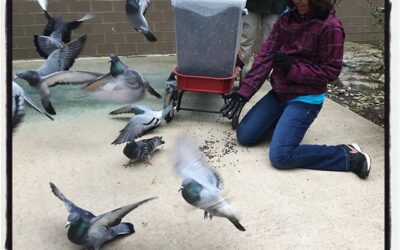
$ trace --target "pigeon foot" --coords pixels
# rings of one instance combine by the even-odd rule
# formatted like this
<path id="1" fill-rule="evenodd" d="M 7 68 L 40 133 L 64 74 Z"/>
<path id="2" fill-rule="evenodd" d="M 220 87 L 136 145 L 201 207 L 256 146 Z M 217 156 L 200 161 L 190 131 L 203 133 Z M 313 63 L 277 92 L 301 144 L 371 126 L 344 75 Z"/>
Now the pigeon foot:
<path id="1" fill-rule="evenodd" d="M 149 161 L 147 159 L 144 163 L 145 166 L 148 167 L 148 165 L 152 165 L 153 164 Z"/>

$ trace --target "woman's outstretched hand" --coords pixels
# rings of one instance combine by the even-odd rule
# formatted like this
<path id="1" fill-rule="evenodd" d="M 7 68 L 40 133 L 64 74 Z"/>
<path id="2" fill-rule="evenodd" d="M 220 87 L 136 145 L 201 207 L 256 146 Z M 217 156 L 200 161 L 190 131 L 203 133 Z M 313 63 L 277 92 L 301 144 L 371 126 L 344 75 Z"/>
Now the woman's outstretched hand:
<path id="1" fill-rule="evenodd" d="M 223 117 L 228 117 L 226 118 L 231 119 L 236 116 L 238 117 L 243 107 L 247 101 L 245 98 L 236 92 L 232 92 L 228 94 L 223 96 L 223 98 L 228 101 L 227 102 L 220 110 L 221 113 Z"/>

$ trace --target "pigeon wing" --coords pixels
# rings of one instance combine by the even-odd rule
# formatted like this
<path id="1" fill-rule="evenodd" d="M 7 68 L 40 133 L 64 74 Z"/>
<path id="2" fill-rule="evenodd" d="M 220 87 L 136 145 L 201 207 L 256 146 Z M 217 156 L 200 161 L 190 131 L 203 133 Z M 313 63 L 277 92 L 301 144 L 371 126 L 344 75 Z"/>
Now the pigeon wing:
<path id="1" fill-rule="evenodd" d="M 120 144 L 125 142 L 130 141 L 139 137 L 143 134 L 147 127 L 143 124 L 148 122 L 149 120 L 147 116 L 140 115 L 132 118 L 131 119 L 125 127 L 121 130 L 119 136 L 111 143 L 114 144 Z"/>
<path id="2" fill-rule="evenodd" d="M 58 49 L 57 45 L 51 43 L 50 38 L 47 36 L 42 36 L 34 35 L 34 43 L 36 50 L 40 56 L 44 57 L 42 58 L 47 58 L 54 50 Z"/>
<path id="3" fill-rule="evenodd" d="M 223 190 L 223 184 L 222 179 L 218 173 L 213 169 L 204 161 L 203 156 L 199 149 L 195 147 L 193 142 L 186 136 L 181 136 L 178 140 L 174 150 L 173 149 L 174 158 L 176 159 L 176 163 L 174 166 L 175 172 L 183 178 L 191 178 L 195 180 L 202 185 L 207 187 L 212 190 L 216 189 Z"/>
<path id="4" fill-rule="evenodd" d="M 150 8 L 150 2 L 151 4 L 150 0 L 137 0 L 140 7 L 140 14 L 141 12 L 144 16 L 146 12 L 148 8 L 149 6 Z"/>
<path id="5" fill-rule="evenodd" d="M 69 213 L 74 212 L 78 212 L 87 217 L 85 217 L 83 218 L 88 218 L 95 217 L 92 213 L 81 208 L 80 208 L 73 203 L 64 196 L 61 192 L 54 184 L 50 182 L 49 184 L 50 184 L 51 189 L 55 196 L 61 200 L 63 202 Z"/>
<path id="6" fill-rule="evenodd" d="M 49 113 L 48 113 L 37 105 L 24 91 L 23 96 L 23 97 L 25 101 L 26 102 L 33 108 L 40 113 L 41 113 L 48 117 L 49 119 L 54 120 Z"/>
<path id="7" fill-rule="evenodd" d="M 107 84 L 108 82 L 113 81 L 114 78 L 113 77 L 110 73 L 108 73 L 104 75 L 100 77 L 99 77 L 85 85 L 83 89 L 86 91 L 91 92 L 93 92 L 101 88 Z"/>
<path id="8" fill-rule="evenodd" d="M 45 76 L 59 71 L 68 70 L 73 64 L 76 58 L 79 54 L 83 47 L 83 44 L 86 40 L 86 35 L 73 40 L 62 48 L 56 50 L 51 53 L 47 59 L 44 65 L 41 66 L 37 71 L 40 76 Z"/>
<path id="9" fill-rule="evenodd" d="M 100 74 L 99 73 L 82 71 L 60 71 L 44 76 L 46 77 L 42 77 L 42 84 L 48 86 L 48 87 L 52 87 L 58 84 L 81 84 L 86 83 L 93 80 L 94 79 L 98 78 Z"/>
<path id="10" fill-rule="evenodd" d="M 75 21 L 73 21 L 66 23 L 66 28 L 71 31 L 72 30 L 77 29 L 82 23 L 83 22 L 94 18 L 94 15 L 91 13 L 86 13 L 83 17 Z"/>
<path id="11" fill-rule="evenodd" d="M 42 10 L 47 11 L 48 1 L 46 0 L 38 0 L 39 5 L 41 6 Z"/>
<path id="12" fill-rule="evenodd" d="M 144 114 L 145 112 L 145 110 L 141 109 L 136 105 L 129 105 L 122 107 L 113 111 L 108 114 L 113 115 L 114 115 L 126 113 L 134 113 L 135 115 Z"/>
<path id="13" fill-rule="evenodd" d="M 73 40 L 67 44 L 65 46 L 62 50 L 62 57 L 59 59 L 62 59 L 62 63 L 63 67 L 62 70 L 68 70 L 74 64 L 75 60 L 78 56 L 82 50 L 88 36 L 84 35 L 80 37 Z"/>
<path id="14" fill-rule="evenodd" d="M 146 202 L 156 199 L 158 197 L 153 197 L 146 199 L 136 203 L 122 207 L 119 208 L 98 216 L 92 219 L 91 226 L 91 227 L 96 228 L 96 227 L 101 226 L 101 227 L 105 225 L 111 227 L 115 226 L 121 223 L 122 218 L 130 212 Z"/>

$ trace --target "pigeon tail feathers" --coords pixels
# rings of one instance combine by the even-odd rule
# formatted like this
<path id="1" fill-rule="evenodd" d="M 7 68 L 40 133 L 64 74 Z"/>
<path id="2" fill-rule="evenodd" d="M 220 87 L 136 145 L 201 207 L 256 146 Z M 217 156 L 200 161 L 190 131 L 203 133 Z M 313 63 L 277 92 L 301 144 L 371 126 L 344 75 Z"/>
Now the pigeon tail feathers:
<path id="1" fill-rule="evenodd" d="M 135 233 L 134 225 L 131 223 L 121 223 L 117 225 L 113 227 L 112 226 L 113 234 L 117 236 L 125 235 L 129 235 Z"/>
<path id="2" fill-rule="evenodd" d="M 53 106 L 48 98 L 43 98 L 42 97 L 41 102 L 44 108 L 48 113 L 52 115 L 56 115 L 56 112 Z"/>
<path id="3" fill-rule="evenodd" d="M 149 31 L 143 31 L 143 33 L 146 39 L 150 42 L 156 42 L 157 40 L 157 38 Z"/>
<path id="4" fill-rule="evenodd" d="M 246 231 L 246 230 L 240 223 L 237 218 L 233 217 L 230 217 L 228 218 L 229 220 L 238 230 L 242 231 Z"/>
<path id="5" fill-rule="evenodd" d="M 149 85 L 148 84 L 147 90 L 150 94 L 160 99 L 161 97 L 161 95 Z"/>

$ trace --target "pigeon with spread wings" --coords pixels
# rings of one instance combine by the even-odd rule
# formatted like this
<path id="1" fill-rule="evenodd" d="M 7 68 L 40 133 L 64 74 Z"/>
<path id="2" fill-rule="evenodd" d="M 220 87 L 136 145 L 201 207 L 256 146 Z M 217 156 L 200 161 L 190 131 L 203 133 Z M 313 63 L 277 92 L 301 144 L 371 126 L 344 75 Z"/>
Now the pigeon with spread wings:
<path id="1" fill-rule="evenodd" d="M 149 198 L 136 203 L 115 209 L 98 216 L 96 216 L 90 212 L 79 207 L 66 198 L 54 184 L 50 183 L 51 189 L 55 196 L 63 202 L 68 211 L 68 219 L 66 227 L 69 227 L 68 232 L 68 239 L 75 244 L 87 247 L 92 247 L 96 250 L 99 250 L 102 245 L 106 242 L 114 239 L 119 236 L 134 234 L 135 231 L 132 223 L 125 222 L 121 222 L 122 218 L 141 205 L 156 198 L 156 197 Z"/>
<path id="2" fill-rule="evenodd" d="M 121 108 L 114 111 L 110 112 L 111 115 L 115 115 L 125 113 L 135 113 L 130 119 L 127 125 L 121 130 L 119 136 L 111 144 L 119 144 L 131 141 L 141 136 L 146 132 L 155 128 L 161 125 L 161 120 L 165 118 L 166 116 L 173 108 L 172 104 L 162 110 L 158 111 L 154 111 L 147 107 L 139 105 L 133 104 Z"/>
<path id="3" fill-rule="evenodd" d="M 83 90 L 87 93 L 98 99 L 122 103 L 129 103 L 138 101 L 143 99 L 146 90 L 152 95 L 161 99 L 161 95 L 153 89 L 149 82 L 138 72 L 132 68 L 130 68 L 121 61 L 117 55 L 112 54 L 109 56 L 111 64 L 110 72 L 86 85 Z"/>
<path id="4" fill-rule="evenodd" d="M 20 70 L 16 72 L 16 76 L 28 82 L 30 86 L 34 88 L 37 91 L 41 98 L 42 105 L 48 113 L 55 115 L 56 113 L 53 106 L 50 101 L 50 92 L 48 87 L 55 83 L 55 78 L 49 76 L 57 72 L 68 70 L 74 63 L 76 58 L 82 50 L 82 47 L 86 40 L 86 36 L 85 35 L 73 40 L 64 46 L 59 47 L 53 51 L 41 67 L 35 71 L 27 70 Z M 77 83 L 85 83 L 97 78 L 101 74 L 94 73 L 90 74 L 91 78 L 87 72 L 86 76 L 82 78 L 76 78 Z M 62 76 L 68 77 L 70 82 L 72 74 Z M 57 76 L 57 80 L 62 81 L 59 74 Z M 52 82 L 52 84 L 47 85 L 43 82 Z"/>
<path id="5" fill-rule="evenodd" d="M 41 7 L 47 19 L 47 23 L 45 28 L 43 32 L 43 36 L 51 36 L 53 32 L 60 34 L 62 43 L 69 43 L 71 40 L 71 34 L 72 30 L 76 29 L 85 21 L 92 19 L 94 15 L 90 13 L 85 14 L 82 18 L 72 21 L 68 22 L 64 22 L 60 16 L 52 16 L 47 10 L 48 3 L 47 0 L 38 0 L 39 4 Z M 40 46 L 36 37 L 34 40 L 35 45 L 39 54 L 44 58 L 46 58 L 50 55 L 45 51 L 41 50 L 41 46 Z"/>
<path id="6" fill-rule="evenodd" d="M 127 0 L 126 3 L 126 12 L 130 23 L 134 28 L 137 32 L 142 32 L 145 37 L 148 41 L 153 42 L 157 41 L 157 38 L 152 33 L 149 28 L 149 26 L 145 17 L 144 17 L 146 10 L 150 3 L 150 1 L 148 0 Z"/>

